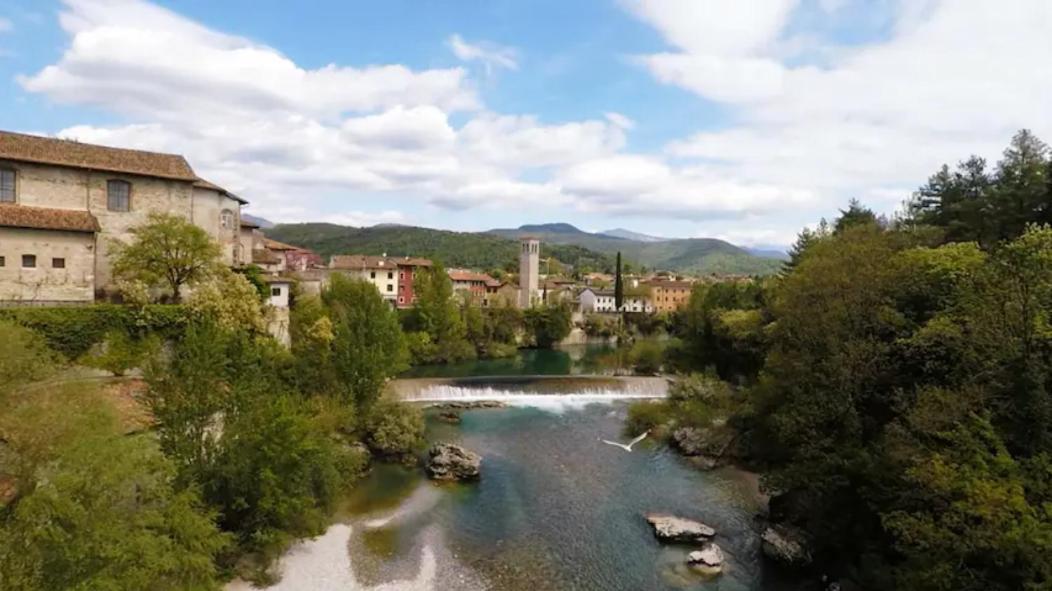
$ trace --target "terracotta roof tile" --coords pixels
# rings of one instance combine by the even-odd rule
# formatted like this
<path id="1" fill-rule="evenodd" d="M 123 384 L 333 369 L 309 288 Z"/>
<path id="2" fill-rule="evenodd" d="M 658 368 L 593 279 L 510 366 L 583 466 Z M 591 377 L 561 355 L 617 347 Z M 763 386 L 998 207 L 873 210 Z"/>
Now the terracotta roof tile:
<path id="1" fill-rule="evenodd" d="M 267 238 L 265 236 L 263 241 L 266 248 L 272 250 L 284 251 L 286 250 L 303 251 L 307 251 L 308 249 L 292 245 Z"/>
<path id="2" fill-rule="evenodd" d="M 333 255 L 330 260 L 330 267 L 336 269 L 354 270 L 367 269 L 387 269 L 399 266 L 431 266 L 432 262 L 427 259 L 412 257 L 389 257 L 369 255 Z"/>
<path id="3" fill-rule="evenodd" d="M 0 131 L 0 159 L 4 159 L 147 176 L 167 178 L 195 182 L 199 179 L 183 156 L 177 155 L 109 147 L 51 138 Z"/>
<path id="4" fill-rule="evenodd" d="M 89 212 L 82 210 L 71 210 L 35 207 L 12 204 L 0 204 L 0 226 L 10 227 L 94 233 L 101 230 L 95 217 Z"/>

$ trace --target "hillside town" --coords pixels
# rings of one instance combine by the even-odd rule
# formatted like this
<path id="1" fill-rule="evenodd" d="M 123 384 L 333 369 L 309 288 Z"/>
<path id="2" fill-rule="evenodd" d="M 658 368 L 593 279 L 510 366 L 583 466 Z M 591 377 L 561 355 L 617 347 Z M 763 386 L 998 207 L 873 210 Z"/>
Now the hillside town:
<path id="1" fill-rule="evenodd" d="M 334 273 L 370 282 L 393 309 L 409 309 L 415 304 L 414 277 L 435 263 L 421 256 L 353 253 L 336 254 L 326 259 L 311 250 L 267 238 L 264 229 L 241 214 L 249 202 L 241 196 L 197 175 L 184 156 L 124 149 L 0 131 L 0 306 L 33 306 L 83 304 L 120 299 L 112 271 L 111 252 L 116 243 L 130 240 L 136 227 L 146 222 L 152 213 L 180 215 L 202 229 L 219 246 L 223 263 L 234 269 L 257 267 L 270 287 L 270 306 L 287 309 L 293 288 L 309 296 L 321 293 Z M 512 306 L 523 309 L 546 304 L 570 304 L 579 315 L 626 312 L 650 314 L 672 312 L 686 304 L 695 279 L 668 272 L 624 276 L 626 292 L 620 308 L 616 307 L 613 274 L 592 272 L 576 278 L 562 265 L 563 274 L 541 273 L 540 240 L 532 236 L 521 237 L 518 271 L 496 278 L 482 269 L 447 268 L 454 292 L 463 302 L 480 307 Z"/>

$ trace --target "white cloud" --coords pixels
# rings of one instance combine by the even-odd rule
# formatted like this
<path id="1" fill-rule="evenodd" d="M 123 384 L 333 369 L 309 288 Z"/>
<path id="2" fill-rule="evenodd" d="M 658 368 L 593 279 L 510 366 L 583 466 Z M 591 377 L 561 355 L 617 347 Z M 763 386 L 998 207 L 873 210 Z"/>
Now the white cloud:
<path id="1" fill-rule="evenodd" d="M 469 43 L 458 34 L 453 34 L 447 41 L 451 50 L 458 59 L 467 62 L 477 61 L 483 64 L 487 71 L 491 73 L 495 68 L 502 68 L 512 70 L 518 70 L 518 52 L 513 48 L 502 46 L 488 42 Z"/>
<path id="2" fill-rule="evenodd" d="M 608 112 L 604 114 L 606 119 L 617 127 L 627 131 L 635 128 L 636 122 L 624 115 L 616 112 Z"/>
<path id="3" fill-rule="evenodd" d="M 822 64 L 784 56 L 793 2 L 779 0 L 767 14 L 756 13 L 757 2 L 646 0 L 626 2 L 630 11 L 655 28 L 675 50 L 638 58 L 657 80 L 684 88 L 702 98 L 727 104 L 733 123 L 718 131 L 703 131 L 667 145 L 667 156 L 696 162 L 711 174 L 783 190 L 802 190 L 811 193 L 816 218 L 854 195 L 889 213 L 938 166 L 976 153 L 995 160 L 1015 130 L 1026 126 L 1044 137 L 1052 136 L 1052 112 L 1047 107 L 1047 97 L 1052 96 L 1052 73 L 1044 63 L 1052 51 L 1052 4 L 1043 0 L 936 0 L 883 2 L 881 8 L 892 11 L 888 37 L 848 48 L 817 37 L 808 40 L 822 56 Z M 874 6 L 862 1 L 824 1 L 824 17 L 848 27 L 869 17 Z M 739 40 L 726 39 L 729 30 L 744 33 Z"/>

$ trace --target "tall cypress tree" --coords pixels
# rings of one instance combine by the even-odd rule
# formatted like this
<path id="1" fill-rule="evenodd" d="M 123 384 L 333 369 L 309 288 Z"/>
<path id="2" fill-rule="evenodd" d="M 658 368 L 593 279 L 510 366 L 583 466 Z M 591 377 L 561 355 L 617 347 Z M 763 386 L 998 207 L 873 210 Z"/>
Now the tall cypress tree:
<path id="1" fill-rule="evenodd" d="M 615 307 L 617 311 L 621 310 L 623 303 L 624 291 L 622 275 L 622 270 L 621 253 L 617 252 L 616 258 L 615 281 L 615 296 Z"/>

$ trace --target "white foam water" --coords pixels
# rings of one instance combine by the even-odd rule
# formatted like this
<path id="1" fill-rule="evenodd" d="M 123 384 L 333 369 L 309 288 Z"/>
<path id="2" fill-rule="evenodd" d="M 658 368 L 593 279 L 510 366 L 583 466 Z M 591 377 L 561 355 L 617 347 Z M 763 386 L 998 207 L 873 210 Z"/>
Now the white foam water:
<path id="1" fill-rule="evenodd" d="M 489 387 L 467 387 L 437 384 L 426 387 L 403 400 L 407 402 L 463 402 L 492 401 L 501 402 L 510 406 L 531 407 L 557 412 L 567 409 L 578 409 L 593 404 L 608 404 L 622 400 L 658 399 L 667 396 L 663 388 L 643 387 L 630 387 L 623 389 L 586 389 L 571 393 L 542 394 Z"/>

